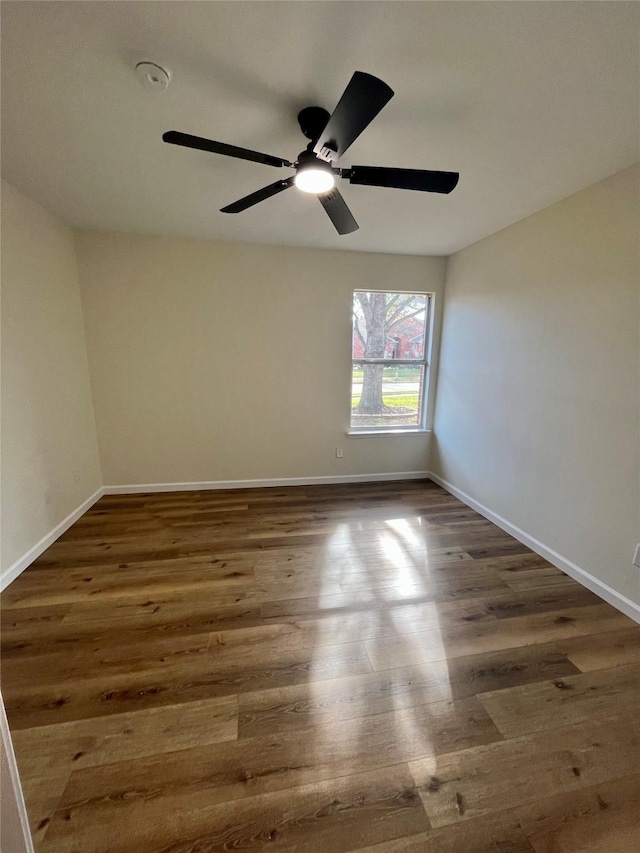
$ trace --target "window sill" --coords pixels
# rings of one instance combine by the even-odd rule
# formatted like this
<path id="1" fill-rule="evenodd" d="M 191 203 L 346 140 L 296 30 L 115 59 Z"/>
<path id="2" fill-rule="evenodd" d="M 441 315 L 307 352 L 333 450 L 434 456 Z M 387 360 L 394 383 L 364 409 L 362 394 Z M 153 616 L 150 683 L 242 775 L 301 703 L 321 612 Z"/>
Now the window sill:
<path id="1" fill-rule="evenodd" d="M 392 435 L 397 436 L 410 436 L 431 434 L 432 430 L 428 429 L 416 428 L 418 429 L 392 429 L 370 430 L 369 431 L 361 430 L 354 431 L 348 430 L 346 434 L 351 438 L 355 437 L 359 438 L 375 436 L 388 436 Z"/>

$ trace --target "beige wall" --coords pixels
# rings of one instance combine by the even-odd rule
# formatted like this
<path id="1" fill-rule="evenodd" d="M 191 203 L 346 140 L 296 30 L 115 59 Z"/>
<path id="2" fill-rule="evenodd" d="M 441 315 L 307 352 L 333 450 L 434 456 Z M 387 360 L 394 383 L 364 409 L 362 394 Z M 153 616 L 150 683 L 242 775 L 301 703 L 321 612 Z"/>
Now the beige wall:
<path id="1" fill-rule="evenodd" d="M 4 182 L 2 186 L 2 320 L 1 367 L 2 397 L 1 434 L 2 544 L 1 566 L 3 574 L 34 545 L 100 487 L 101 483 L 72 230 Z"/>
<path id="2" fill-rule="evenodd" d="M 640 600 L 640 570 L 632 566 L 633 551 L 639 537 L 639 252 L 638 167 L 607 179 L 464 250 L 449 259 L 431 470 L 634 602 Z"/>
<path id="3" fill-rule="evenodd" d="M 428 435 L 347 438 L 350 391 L 351 300 L 354 287 L 395 288 L 442 293 L 445 259 L 300 249 L 82 231 L 75 233 L 102 468 L 106 485 L 243 480 L 386 473 L 428 470 Z M 344 459 L 336 460 L 335 447 L 344 447 Z"/>

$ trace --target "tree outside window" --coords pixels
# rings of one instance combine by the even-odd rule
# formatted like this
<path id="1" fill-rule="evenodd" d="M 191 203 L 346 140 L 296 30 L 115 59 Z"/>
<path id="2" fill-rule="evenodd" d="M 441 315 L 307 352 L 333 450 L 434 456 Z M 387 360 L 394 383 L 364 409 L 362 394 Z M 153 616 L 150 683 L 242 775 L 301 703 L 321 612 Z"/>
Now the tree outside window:
<path id="1" fill-rule="evenodd" d="M 425 293 L 354 291 L 353 304 L 352 381 L 351 428 L 353 431 L 414 429 L 424 426 L 424 405 L 427 368 L 427 339 L 432 296 Z"/>

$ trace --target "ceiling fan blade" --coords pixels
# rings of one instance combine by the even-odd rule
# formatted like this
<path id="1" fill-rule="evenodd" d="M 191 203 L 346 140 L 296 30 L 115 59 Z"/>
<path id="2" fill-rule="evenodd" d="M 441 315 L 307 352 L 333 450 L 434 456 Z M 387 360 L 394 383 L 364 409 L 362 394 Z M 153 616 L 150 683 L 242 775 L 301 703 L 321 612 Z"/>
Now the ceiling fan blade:
<path id="1" fill-rule="evenodd" d="M 277 167 L 285 166 L 290 167 L 295 166 L 290 161 L 259 152 L 183 133 L 176 131 L 168 131 L 163 134 L 163 142 L 186 147 L 260 163 Z"/>
<path id="2" fill-rule="evenodd" d="M 386 187 L 448 194 L 455 188 L 459 179 L 459 172 L 449 172 L 379 167 L 353 166 L 349 169 L 342 170 L 342 176 L 348 178 L 352 184 Z"/>
<path id="3" fill-rule="evenodd" d="M 317 196 L 339 234 L 343 235 L 356 231 L 359 227 L 342 196 L 336 188 L 326 193 Z"/>
<path id="4" fill-rule="evenodd" d="M 221 209 L 221 212 L 230 213 L 239 213 L 258 203 L 263 201 L 271 197 L 292 186 L 294 182 L 294 176 L 284 180 L 280 180 L 249 195 Z"/>
<path id="5" fill-rule="evenodd" d="M 367 73 L 356 71 L 353 75 L 314 148 L 314 152 L 321 158 L 329 162 L 339 159 L 382 109 L 394 94 L 393 90 L 381 80 Z"/>

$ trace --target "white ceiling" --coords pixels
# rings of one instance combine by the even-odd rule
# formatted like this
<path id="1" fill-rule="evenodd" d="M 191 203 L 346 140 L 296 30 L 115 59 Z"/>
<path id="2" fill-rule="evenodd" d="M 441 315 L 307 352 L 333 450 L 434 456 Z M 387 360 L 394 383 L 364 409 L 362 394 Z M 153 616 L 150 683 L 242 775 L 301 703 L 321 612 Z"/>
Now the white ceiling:
<path id="1" fill-rule="evenodd" d="M 188 2 L 2 2 L 2 176 L 75 226 L 306 246 L 420 254 L 451 253 L 631 164 L 638 159 L 638 2 Z M 299 108 L 316 103 L 332 110 L 354 69 L 378 75 L 395 90 L 395 96 L 345 156 L 342 165 L 361 164 L 460 171 L 460 185 L 448 196 L 340 184 L 361 229 L 340 238 L 316 199 L 292 189 L 236 216 L 218 213 L 220 207 L 286 175 L 289 171 L 162 144 L 161 133 L 171 128 L 293 159 L 306 146 L 295 119 Z M 166 93 L 148 92 L 134 76 L 133 65 L 142 58 L 168 65 L 175 78 Z"/>

